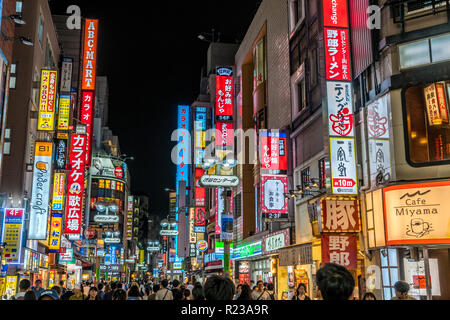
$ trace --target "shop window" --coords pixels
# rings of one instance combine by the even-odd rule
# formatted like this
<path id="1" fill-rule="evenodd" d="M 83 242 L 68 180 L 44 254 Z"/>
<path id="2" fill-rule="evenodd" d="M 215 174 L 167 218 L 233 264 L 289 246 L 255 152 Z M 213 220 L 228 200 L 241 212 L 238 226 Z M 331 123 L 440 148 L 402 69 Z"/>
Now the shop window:
<path id="1" fill-rule="evenodd" d="M 450 85 L 450 81 L 444 81 L 411 87 L 406 89 L 404 102 L 405 122 L 407 122 L 405 139 L 408 143 L 407 159 L 411 165 L 419 166 L 436 165 L 446 163 L 450 160 L 450 128 L 448 108 L 449 104 Z"/>
<path id="2" fill-rule="evenodd" d="M 263 37 L 256 45 L 253 52 L 254 77 L 254 91 L 261 84 L 266 80 L 265 75 L 265 60 L 264 39 Z"/>
<path id="3" fill-rule="evenodd" d="M 434 4 L 435 7 L 440 7 L 441 5 L 445 5 L 445 1 L 443 0 L 417 0 L 415 1 L 409 1 L 407 4 L 407 12 L 410 13 L 414 13 L 418 11 L 432 9 Z"/>
<path id="4" fill-rule="evenodd" d="M 381 267 L 382 279 L 382 284 L 383 290 L 384 300 L 389 300 L 395 296 L 395 292 L 394 285 L 399 279 L 398 275 L 399 271 L 397 251 L 396 249 L 381 249 L 380 252 Z"/>

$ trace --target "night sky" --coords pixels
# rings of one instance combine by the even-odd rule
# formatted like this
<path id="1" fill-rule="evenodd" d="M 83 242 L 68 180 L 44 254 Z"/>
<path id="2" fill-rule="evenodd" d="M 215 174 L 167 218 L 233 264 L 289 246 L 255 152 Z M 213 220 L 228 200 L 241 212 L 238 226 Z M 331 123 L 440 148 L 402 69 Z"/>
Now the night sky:
<path id="1" fill-rule="evenodd" d="M 209 43 L 197 39 L 198 33 L 211 32 L 212 28 L 221 33 L 220 41 L 235 43 L 242 40 L 261 1 L 254 0 L 231 0 L 159 1 L 152 7 L 142 6 L 147 1 L 65 0 L 49 0 L 52 14 L 66 14 L 67 6 L 75 4 L 80 6 L 82 17 L 99 18 L 99 43 L 97 76 L 108 76 L 109 92 L 109 127 L 119 138 L 121 153 L 135 157 L 135 161 L 128 161 L 131 174 L 131 188 L 133 194 L 144 194 L 149 196 L 149 209 L 152 214 L 166 215 L 168 210 L 168 195 L 163 189 L 167 187 L 175 189 L 175 166 L 171 161 L 170 155 L 175 142 L 170 141 L 172 131 L 176 128 L 177 116 L 177 105 L 182 104 L 190 105 L 196 98 L 199 92 L 201 68 L 206 66 L 206 56 Z"/>

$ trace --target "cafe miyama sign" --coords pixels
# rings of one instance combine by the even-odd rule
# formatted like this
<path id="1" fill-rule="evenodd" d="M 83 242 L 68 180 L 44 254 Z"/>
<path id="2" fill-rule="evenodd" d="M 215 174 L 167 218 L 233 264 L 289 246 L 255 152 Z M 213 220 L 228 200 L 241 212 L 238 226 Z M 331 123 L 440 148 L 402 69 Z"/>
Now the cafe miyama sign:
<path id="1" fill-rule="evenodd" d="M 386 241 L 387 245 L 418 244 L 429 244 L 450 243 L 450 182 L 446 181 L 442 182 L 402 185 L 383 188 Z"/>

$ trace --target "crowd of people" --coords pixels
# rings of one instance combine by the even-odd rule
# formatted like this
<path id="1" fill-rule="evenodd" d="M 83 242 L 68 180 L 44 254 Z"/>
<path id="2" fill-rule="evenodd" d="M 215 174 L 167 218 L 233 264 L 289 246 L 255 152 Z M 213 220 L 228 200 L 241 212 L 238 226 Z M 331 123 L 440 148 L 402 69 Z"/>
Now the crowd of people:
<path id="1" fill-rule="evenodd" d="M 11 299 L 16 300 L 178 300 L 286 300 L 284 296 L 278 299 L 273 284 L 259 281 L 255 285 L 253 281 L 248 284 L 240 284 L 236 287 L 231 279 L 221 276 L 215 275 L 208 278 L 203 286 L 200 282 L 181 283 L 177 279 L 169 282 L 166 278 L 160 281 L 154 279 L 145 283 L 141 281 L 124 284 L 120 282 L 109 282 L 101 281 L 96 286 L 92 283 L 83 283 L 68 290 L 64 285 L 64 281 L 60 281 L 59 285 L 53 286 L 49 289 L 43 289 L 41 280 L 36 280 L 34 287 L 28 279 L 22 279 L 19 284 L 19 292 Z M 318 293 L 318 299 L 325 300 L 352 300 L 355 284 L 353 277 L 347 269 L 336 264 L 328 263 L 318 271 L 316 278 Z M 405 281 L 400 281 L 395 284 L 396 297 L 391 300 L 416 300 L 408 294 L 409 286 Z M 299 283 L 292 300 L 311 300 L 306 293 L 306 285 Z M 376 300 L 375 295 L 369 292 L 364 295 L 363 300 Z"/>

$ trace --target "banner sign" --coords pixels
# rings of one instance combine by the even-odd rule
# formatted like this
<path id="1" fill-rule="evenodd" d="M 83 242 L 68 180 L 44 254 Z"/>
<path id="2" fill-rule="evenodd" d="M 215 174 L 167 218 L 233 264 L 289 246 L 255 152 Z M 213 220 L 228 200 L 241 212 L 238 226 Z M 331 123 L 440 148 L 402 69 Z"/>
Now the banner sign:
<path id="1" fill-rule="evenodd" d="M 41 72 L 40 97 L 38 119 L 38 130 L 45 131 L 53 131 L 54 129 L 56 101 L 57 71 L 53 70 L 46 70 L 42 69 Z"/>
<path id="2" fill-rule="evenodd" d="M 206 219 L 205 208 L 203 207 L 195 207 L 194 220 L 194 229 L 196 233 L 203 232 L 205 232 L 206 223 Z M 204 230 L 202 231 L 197 231 L 199 230 Z"/>
<path id="3" fill-rule="evenodd" d="M 62 58 L 61 75 L 60 91 L 62 92 L 66 92 L 70 93 L 71 89 L 72 76 L 73 62 L 73 58 L 69 58 L 66 57 Z"/>
<path id="4" fill-rule="evenodd" d="M 322 0 L 323 5 L 324 25 L 327 26 L 339 27 L 344 28 L 348 28 L 348 17 L 347 0 Z"/>
<path id="5" fill-rule="evenodd" d="M 332 190 L 332 194 L 342 194 L 357 195 L 357 175 L 356 166 L 355 143 L 354 138 L 335 138 L 331 137 L 330 140 L 331 168 Z"/>
<path id="6" fill-rule="evenodd" d="M 261 130 L 260 133 L 260 148 L 261 170 L 268 170 L 272 174 L 276 174 L 280 171 L 287 171 L 287 156 L 286 152 L 287 144 L 287 137 L 286 133 L 281 132 L 277 131 Z"/>
<path id="7" fill-rule="evenodd" d="M 33 177 L 33 183 L 30 210 L 30 217 L 28 239 L 39 240 L 45 240 L 47 237 L 47 231 L 49 215 L 49 205 L 50 185 L 52 166 L 52 154 L 53 144 L 50 142 L 36 142 L 35 147 L 35 153 Z"/>
<path id="8" fill-rule="evenodd" d="M 269 219 L 273 219 L 286 218 L 288 213 L 288 200 L 285 196 L 285 193 L 288 193 L 287 180 L 287 176 L 262 175 L 261 191 L 262 197 L 262 212 L 264 217 Z"/>
<path id="9" fill-rule="evenodd" d="M 190 142 L 186 139 L 190 133 L 190 107 L 179 105 L 178 108 L 178 131 L 177 161 L 176 188 L 177 200 L 179 197 L 179 181 L 186 181 L 186 187 L 189 187 L 189 183 L 190 159 L 190 150 L 191 146 Z M 178 209 L 178 200 L 176 206 Z"/>
<path id="10" fill-rule="evenodd" d="M 326 71 L 326 79 L 333 81 L 351 81 L 350 53 L 349 30 L 345 29 L 330 28 L 324 27 L 325 39 L 325 49 Z"/>
<path id="11" fill-rule="evenodd" d="M 262 254 L 262 240 L 259 240 L 254 242 L 242 244 L 237 245 L 237 246 L 233 251 L 233 259 L 237 259 L 248 258 L 260 255 Z"/>
<path id="12" fill-rule="evenodd" d="M 232 146 L 234 138 L 233 133 L 233 123 L 217 122 L 216 125 L 216 146 L 222 146 L 225 148 L 228 146 Z"/>
<path id="13" fill-rule="evenodd" d="M 322 259 L 322 263 L 324 264 L 329 262 L 338 264 L 345 267 L 349 269 L 357 269 L 357 236 L 353 234 L 345 235 L 330 235 L 322 234 L 321 239 Z"/>
<path id="14" fill-rule="evenodd" d="M 329 127 L 329 136 L 354 137 L 354 124 L 352 94 L 352 86 L 351 82 L 341 82 L 327 81 L 327 87 Z"/>
<path id="15" fill-rule="evenodd" d="M 82 90 L 95 90 L 96 69 L 97 49 L 98 25 L 98 20 L 94 19 L 85 19 L 84 36 L 84 42 L 82 80 Z"/>
<path id="16" fill-rule="evenodd" d="M 233 70 L 229 68 L 221 68 L 217 68 L 216 73 L 216 99 L 215 116 L 233 116 Z"/>
<path id="17" fill-rule="evenodd" d="M 55 156 L 55 168 L 58 169 L 66 169 L 66 164 L 67 158 L 66 153 L 67 155 L 67 140 L 65 139 L 56 139 L 55 142 L 55 149 L 56 147 Z"/>
<path id="18" fill-rule="evenodd" d="M 448 209 L 450 205 L 450 182 L 445 181 L 441 182 L 401 185 L 383 188 L 384 210 L 386 241 L 387 245 L 416 245 L 439 244 L 450 243 L 450 212 Z"/>
<path id="19" fill-rule="evenodd" d="M 69 165 L 70 168 L 68 180 L 68 186 L 65 221 L 65 234 L 81 234 L 82 209 L 84 189 L 85 169 L 86 137 L 85 135 L 73 134 L 71 138 L 70 156 Z"/>
<path id="20" fill-rule="evenodd" d="M 189 243 L 196 243 L 196 239 L 197 239 L 194 227 L 195 227 L 195 208 L 190 208 L 189 213 Z"/>
<path id="21" fill-rule="evenodd" d="M 264 236 L 262 242 L 262 251 L 264 255 L 267 254 L 277 253 L 279 249 L 290 245 L 290 238 L 289 229 L 285 229 L 280 231 Z"/>
<path id="22" fill-rule="evenodd" d="M 64 194 L 65 182 L 65 173 L 55 173 L 54 176 L 53 191 L 52 210 L 59 211 L 63 209 Z"/>
<path id="23" fill-rule="evenodd" d="M 5 260 L 5 264 L 19 264 L 21 259 L 22 237 L 23 226 L 24 218 L 24 208 L 4 208 L 4 214 L 2 228 L 2 243 L 6 243 L 1 258 Z"/>
<path id="24" fill-rule="evenodd" d="M 321 204 L 321 214 L 322 232 L 358 232 L 361 230 L 359 214 L 359 207 L 358 200 L 348 200 L 326 199 L 322 199 Z"/>
<path id="25" fill-rule="evenodd" d="M 59 100 L 59 105 L 57 127 L 58 130 L 69 130 L 70 110 L 71 102 L 71 98 L 70 94 L 66 94 L 64 95 L 60 95 Z"/>
<path id="26" fill-rule="evenodd" d="M 59 252 L 61 241 L 62 219 L 62 215 L 60 214 L 52 214 L 51 221 L 49 239 L 49 252 L 55 252 L 53 253 Z"/>
<path id="27" fill-rule="evenodd" d="M 200 179 L 199 181 L 201 186 L 213 188 L 222 187 L 237 187 L 239 184 L 239 178 L 236 176 L 231 176 L 211 175 L 203 175 Z"/>
<path id="28" fill-rule="evenodd" d="M 82 91 L 81 116 L 81 123 L 86 125 L 86 165 L 90 167 L 91 157 L 92 132 L 93 117 L 94 113 L 94 103 L 95 97 L 93 91 Z"/>

